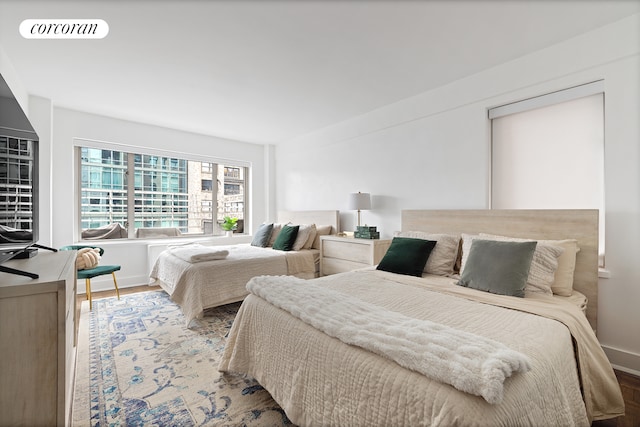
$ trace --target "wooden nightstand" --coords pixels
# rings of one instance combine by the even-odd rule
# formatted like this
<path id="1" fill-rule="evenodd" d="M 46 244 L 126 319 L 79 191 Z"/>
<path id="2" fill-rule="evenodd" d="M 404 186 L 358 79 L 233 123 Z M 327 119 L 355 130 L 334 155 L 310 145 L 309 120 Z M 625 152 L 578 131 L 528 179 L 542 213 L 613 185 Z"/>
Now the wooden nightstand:
<path id="1" fill-rule="evenodd" d="M 383 239 L 362 239 L 332 236 L 321 236 L 320 245 L 320 274 L 321 276 L 345 272 L 378 264 L 385 254 L 391 243 L 391 240 Z"/>

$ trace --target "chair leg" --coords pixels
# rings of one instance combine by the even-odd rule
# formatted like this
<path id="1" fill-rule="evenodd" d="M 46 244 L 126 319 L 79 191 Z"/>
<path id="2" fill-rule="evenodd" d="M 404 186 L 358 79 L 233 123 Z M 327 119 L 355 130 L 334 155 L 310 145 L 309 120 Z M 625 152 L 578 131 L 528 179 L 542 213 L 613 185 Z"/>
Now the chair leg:
<path id="1" fill-rule="evenodd" d="M 118 301 L 120 298 L 120 296 L 118 287 L 116 279 L 115 272 L 112 272 L 113 279 L 116 291 Z"/>
<path id="2" fill-rule="evenodd" d="M 85 280 L 86 288 L 86 292 L 87 298 L 89 301 L 90 310 L 92 310 L 92 304 L 91 287 L 91 283 L 89 278 L 86 278 Z"/>

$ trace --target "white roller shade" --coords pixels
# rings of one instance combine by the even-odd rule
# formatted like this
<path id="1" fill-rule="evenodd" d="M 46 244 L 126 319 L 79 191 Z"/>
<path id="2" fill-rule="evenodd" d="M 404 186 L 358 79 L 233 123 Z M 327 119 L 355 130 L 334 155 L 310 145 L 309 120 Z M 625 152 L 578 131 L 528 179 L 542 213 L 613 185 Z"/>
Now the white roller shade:
<path id="1" fill-rule="evenodd" d="M 500 116 L 492 120 L 492 208 L 497 209 L 570 209 L 591 208 L 600 209 L 600 237 L 602 250 L 604 237 L 604 93 L 600 93 L 530 110 Z"/>

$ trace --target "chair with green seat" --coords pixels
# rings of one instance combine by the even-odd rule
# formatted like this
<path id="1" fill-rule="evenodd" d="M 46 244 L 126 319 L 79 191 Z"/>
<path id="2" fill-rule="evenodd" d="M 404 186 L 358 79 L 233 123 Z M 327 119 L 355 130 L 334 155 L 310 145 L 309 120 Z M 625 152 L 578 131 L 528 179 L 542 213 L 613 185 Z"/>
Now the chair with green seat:
<path id="1" fill-rule="evenodd" d="M 121 265 L 102 265 L 98 264 L 96 267 L 88 269 L 77 270 L 77 279 L 85 279 L 87 299 L 89 300 L 90 309 L 92 309 L 91 282 L 92 278 L 99 276 L 111 274 L 114 282 L 117 297 L 119 300 L 119 291 L 116 279 L 115 272 L 121 269 Z M 104 249 L 100 247 L 91 245 L 67 245 L 59 249 L 62 250 L 79 250 L 85 248 L 92 248 L 99 251 L 100 256 L 104 254 Z"/>

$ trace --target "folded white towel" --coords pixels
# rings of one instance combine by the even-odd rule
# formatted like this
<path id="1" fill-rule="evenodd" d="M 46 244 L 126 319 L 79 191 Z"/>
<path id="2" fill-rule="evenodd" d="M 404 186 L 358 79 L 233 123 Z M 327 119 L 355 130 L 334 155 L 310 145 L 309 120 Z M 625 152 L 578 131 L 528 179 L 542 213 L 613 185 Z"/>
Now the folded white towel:
<path id="1" fill-rule="evenodd" d="M 198 244 L 188 244 L 190 245 L 174 246 L 170 247 L 167 249 L 171 254 L 193 264 L 194 263 L 215 260 L 219 260 L 224 259 L 228 256 L 229 252 L 228 250 L 223 250 Z"/>

